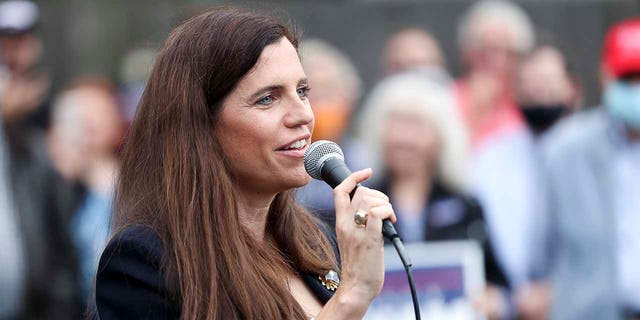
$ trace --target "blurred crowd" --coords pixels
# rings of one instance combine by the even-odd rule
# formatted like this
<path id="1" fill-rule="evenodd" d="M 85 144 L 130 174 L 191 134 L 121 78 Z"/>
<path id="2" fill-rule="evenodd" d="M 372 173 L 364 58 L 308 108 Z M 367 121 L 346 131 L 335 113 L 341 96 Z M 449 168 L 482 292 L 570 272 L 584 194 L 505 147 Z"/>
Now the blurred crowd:
<path id="1" fill-rule="evenodd" d="M 332 140 L 341 144 L 351 169 L 374 167 L 374 178 L 366 184 L 387 193 L 398 217 L 397 229 L 405 242 L 469 239 L 480 242 L 485 256 L 486 290 L 473 298 L 476 309 L 490 319 L 640 319 L 640 186 L 640 17 L 611 25 L 602 44 L 601 68 L 602 100 L 599 106 L 583 105 L 581 82 L 572 68 L 571 59 L 556 42 L 538 40 L 535 22 L 516 4 L 501 0 L 480 0 L 462 12 L 456 35 L 465 72 L 456 78 L 450 75 L 440 42 L 427 30 L 409 26 L 387 38 L 381 57 L 382 78 L 367 92 L 351 57 L 323 39 L 304 39 L 299 50 L 312 89 L 309 96 L 315 116 L 314 140 Z M 111 202 L 118 173 L 118 155 L 154 58 L 153 48 L 134 48 L 123 59 L 118 80 L 101 75 L 80 75 L 53 93 L 52 76 L 42 62 L 44 53 L 38 5 L 24 0 L 1 1 L 0 7 L 0 319 L 70 319 L 82 317 L 91 293 L 98 259 L 110 233 Z M 297 191 L 298 201 L 313 212 L 330 220 L 333 210 L 332 189 L 316 180 Z"/>

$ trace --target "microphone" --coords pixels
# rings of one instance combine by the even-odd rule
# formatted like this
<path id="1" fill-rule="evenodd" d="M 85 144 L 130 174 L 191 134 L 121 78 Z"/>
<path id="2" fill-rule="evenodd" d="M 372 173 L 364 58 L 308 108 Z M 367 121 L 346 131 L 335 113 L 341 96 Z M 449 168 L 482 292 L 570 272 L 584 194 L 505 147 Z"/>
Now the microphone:
<path id="1" fill-rule="evenodd" d="M 305 153 L 304 158 L 304 163 L 305 169 L 310 176 L 316 179 L 325 181 L 332 189 L 336 187 L 349 176 L 352 172 L 347 166 L 344 159 L 344 155 L 339 145 L 334 142 L 326 140 L 320 140 L 311 144 Z M 382 232 L 385 237 L 391 241 L 399 236 L 391 222 L 387 218 L 383 222 Z M 359 183 L 349 196 L 352 198 L 357 188 L 360 184 Z"/>
<path id="2" fill-rule="evenodd" d="M 316 179 L 324 181 L 333 188 L 337 186 L 349 176 L 352 172 L 347 166 L 344 159 L 344 155 L 339 145 L 334 142 L 326 140 L 318 140 L 310 145 L 305 153 L 304 160 L 305 169 L 310 176 Z M 383 220 L 382 232 L 385 237 L 392 242 L 396 242 L 395 239 L 399 240 L 399 236 L 390 220 Z M 360 184 L 359 183 L 349 196 L 352 198 L 357 188 Z M 407 260 L 410 265 L 411 263 Z"/>
<path id="3" fill-rule="evenodd" d="M 352 173 L 345 163 L 344 155 L 339 145 L 334 142 L 326 140 L 318 140 L 310 145 L 304 156 L 304 163 L 305 169 L 310 176 L 316 179 L 325 181 L 332 189 L 336 187 Z M 415 285 L 411 271 L 412 264 L 409 257 L 405 251 L 404 246 L 399 236 L 390 220 L 383 220 L 382 232 L 383 236 L 392 242 L 402 262 L 408 277 L 408 281 L 410 286 L 414 309 L 416 319 L 420 319 L 419 305 Z M 357 184 L 353 191 L 349 194 L 352 199 L 356 190 L 360 184 Z"/>

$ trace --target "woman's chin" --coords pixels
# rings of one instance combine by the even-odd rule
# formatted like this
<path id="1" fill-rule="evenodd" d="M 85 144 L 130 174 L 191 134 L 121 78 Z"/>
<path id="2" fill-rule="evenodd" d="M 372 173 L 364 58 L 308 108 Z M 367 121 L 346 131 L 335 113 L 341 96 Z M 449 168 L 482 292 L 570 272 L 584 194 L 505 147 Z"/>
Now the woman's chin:
<path id="1" fill-rule="evenodd" d="M 298 179 L 298 184 L 294 187 L 297 188 L 302 187 L 308 184 L 312 179 L 309 175 L 305 174 L 306 175 Z"/>
<path id="2" fill-rule="evenodd" d="M 304 173 L 300 173 L 296 174 L 289 179 L 288 178 L 287 185 L 289 189 L 298 188 L 302 187 L 308 184 L 312 179 L 305 171 Z"/>

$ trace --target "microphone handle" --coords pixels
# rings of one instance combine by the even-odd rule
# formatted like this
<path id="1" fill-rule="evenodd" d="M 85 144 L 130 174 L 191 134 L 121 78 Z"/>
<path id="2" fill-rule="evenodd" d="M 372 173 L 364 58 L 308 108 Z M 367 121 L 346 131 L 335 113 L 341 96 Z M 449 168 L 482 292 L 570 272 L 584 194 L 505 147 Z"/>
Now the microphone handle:
<path id="1" fill-rule="evenodd" d="M 330 185 L 332 189 L 336 187 L 352 173 L 343 160 L 338 158 L 332 158 L 324 162 L 321 173 L 323 180 Z M 383 219 L 382 234 L 389 240 L 392 241 L 399 236 L 392 223 L 387 219 Z M 352 199 L 357 189 L 361 185 L 357 184 L 350 194 L 350 198 Z"/>

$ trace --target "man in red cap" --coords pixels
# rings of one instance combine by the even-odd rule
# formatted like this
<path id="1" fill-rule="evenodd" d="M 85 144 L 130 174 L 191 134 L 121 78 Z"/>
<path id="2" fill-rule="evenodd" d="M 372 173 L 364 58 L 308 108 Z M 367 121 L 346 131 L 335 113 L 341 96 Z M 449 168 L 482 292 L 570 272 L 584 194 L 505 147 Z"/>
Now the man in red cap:
<path id="1" fill-rule="evenodd" d="M 620 120 L 626 125 L 629 135 L 636 139 L 640 138 L 640 19 L 632 19 L 621 23 L 612 28 L 606 38 L 604 55 L 603 74 L 608 85 L 605 97 L 605 104 L 613 117 Z"/>
<path id="2" fill-rule="evenodd" d="M 608 32 L 605 40 L 602 63 L 603 89 L 603 106 L 570 117 L 555 127 L 543 140 L 543 154 L 548 181 L 548 218 L 538 234 L 547 241 L 551 258 L 548 262 L 552 291 L 550 319 L 638 319 L 640 315 L 640 199 L 638 192 L 640 188 L 640 18 L 634 18 L 614 25 Z"/>

